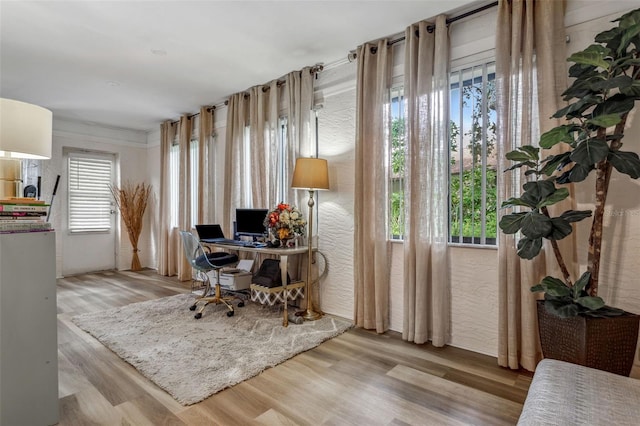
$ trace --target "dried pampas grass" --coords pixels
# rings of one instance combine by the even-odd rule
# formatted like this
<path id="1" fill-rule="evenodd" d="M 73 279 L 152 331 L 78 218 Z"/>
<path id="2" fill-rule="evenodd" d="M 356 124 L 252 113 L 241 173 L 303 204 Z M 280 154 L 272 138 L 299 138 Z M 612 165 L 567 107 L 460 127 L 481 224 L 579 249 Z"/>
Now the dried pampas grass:
<path id="1" fill-rule="evenodd" d="M 126 228 L 132 246 L 133 252 L 131 267 L 131 271 L 138 271 L 142 269 L 138 253 L 138 241 L 142 230 L 143 218 L 151 191 L 151 185 L 144 183 L 134 185 L 130 183 L 126 183 L 120 188 L 113 186 L 109 186 L 114 197 L 115 201 L 121 212 L 121 216 Z"/>

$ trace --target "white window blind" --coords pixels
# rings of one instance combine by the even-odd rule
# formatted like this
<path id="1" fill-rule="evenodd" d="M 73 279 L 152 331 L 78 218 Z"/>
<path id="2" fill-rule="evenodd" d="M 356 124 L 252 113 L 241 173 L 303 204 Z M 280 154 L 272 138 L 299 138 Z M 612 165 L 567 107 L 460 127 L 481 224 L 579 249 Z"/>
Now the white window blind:
<path id="1" fill-rule="evenodd" d="M 70 232 L 86 232 L 109 231 L 111 227 L 112 196 L 109 186 L 112 182 L 113 161 L 108 159 L 83 157 L 70 155 L 68 161 L 68 182 L 69 222 L 68 226 Z"/>

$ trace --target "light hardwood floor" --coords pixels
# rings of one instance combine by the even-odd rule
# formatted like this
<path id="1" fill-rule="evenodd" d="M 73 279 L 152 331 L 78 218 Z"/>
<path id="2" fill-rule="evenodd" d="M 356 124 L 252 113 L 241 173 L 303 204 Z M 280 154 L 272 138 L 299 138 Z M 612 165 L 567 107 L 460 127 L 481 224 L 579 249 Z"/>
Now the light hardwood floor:
<path id="1" fill-rule="evenodd" d="M 189 291 L 189 283 L 181 283 L 173 278 L 162 277 L 150 270 L 141 272 L 101 272 L 58 279 L 58 318 L 60 425 L 244 425 L 248 424 L 287 425 L 511 425 L 516 423 L 531 380 L 531 373 L 514 371 L 498 367 L 494 358 L 451 347 L 441 348 L 405 343 L 397 333 L 377 334 L 360 329 L 353 329 L 254 377 L 192 406 L 181 405 L 92 337 L 75 326 L 70 319 L 77 314 L 101 310 Z M 185 315 L 193 314 L 185 308 Z"/>

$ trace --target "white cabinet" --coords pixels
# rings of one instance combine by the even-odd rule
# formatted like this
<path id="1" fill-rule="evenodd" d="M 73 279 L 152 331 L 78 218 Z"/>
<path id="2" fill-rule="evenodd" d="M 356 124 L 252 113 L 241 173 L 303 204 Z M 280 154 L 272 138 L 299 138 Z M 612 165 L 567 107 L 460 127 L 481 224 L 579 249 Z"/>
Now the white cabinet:
<path id="1" fill-rule="evenodd" d="M 58 405 L 57 317 L 55 254 L 55 232 L 34 232 L 30 233 L 0 234 L 0 426 L 36 426 L 57 424 L 59 418 Z"/>

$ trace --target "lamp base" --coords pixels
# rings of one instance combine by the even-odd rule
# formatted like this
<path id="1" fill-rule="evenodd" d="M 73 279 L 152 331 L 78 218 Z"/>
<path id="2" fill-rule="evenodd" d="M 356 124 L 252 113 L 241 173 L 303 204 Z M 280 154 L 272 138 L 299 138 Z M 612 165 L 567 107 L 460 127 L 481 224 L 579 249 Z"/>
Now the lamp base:
<path id="1" fill-rule="evenodd" d="M 314 321 L 320 319 L 323 315 L 319 313 L 308 309 L 302 312 L 302 318 L 306 321 Z"/>

